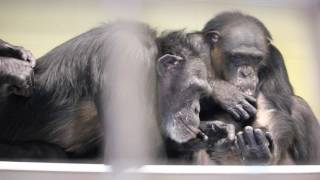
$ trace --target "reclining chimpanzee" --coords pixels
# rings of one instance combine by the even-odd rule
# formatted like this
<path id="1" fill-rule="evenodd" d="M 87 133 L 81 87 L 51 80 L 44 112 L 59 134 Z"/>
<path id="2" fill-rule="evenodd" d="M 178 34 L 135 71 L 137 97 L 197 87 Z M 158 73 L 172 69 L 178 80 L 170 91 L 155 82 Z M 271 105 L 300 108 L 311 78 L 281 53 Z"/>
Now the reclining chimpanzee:
<path id="1" fill-rule="evenodd" d="M 187 131 L 188 126 L 183 125 L 185 120 L 192 118 L 191 122 L 195 122 L 194 129 L 194 136 L 198 133 L 199 115 L 199 102 L 198 98 L 202 92 L 205 79 L 205 66 L 198 58 L 196 62 L 192 59 L 188 60 L 188 66 L 180 71 L 172 73 L 179 73 L 181 87 L 170 78 L 172 69 L 176 62 L 172 56 L 158 54 L 158 49 L 155 32 L 146 25 L 140 23 L 124 22 L 115 22 L 95 28 L 64 43 L 37 60 L 37 64 L 34 69 L 33 84 L 31 93 L 24 96 L 15 93 L 1 97 L 0 114 L 0 158 L 5 159 L 14 159 L 18 160 L 29 158 L 46 159 L 55 158 L 74 158 L 87 157 L 93 154 L 98 153 L 103 141 L 103 120 L 105 112 L 111 112 L 110 105 L 117 101 L 118 96 L 117 87 L 130 83 L 135 90 L 139 90 L 135 96 L 140 97 L 139 101 L 148 110 L 145 118 L 153 122 L 148 124 L 162 124 L 165 130 L 180 136 Z M 166 91 L 166 89 L 180 89 L 185 89 L 185 96 L 197 96 L 194 103 L 186 99 L 177 98 L 173 99 L 178 92 Z M 149 129 L 153 136 L 157 136 L 157 130 Z M 165 99 L 173 100 L 175 104 L 166 104 Z M 178 117 L 183 120 L 175 123 L 175 117 Z M 199 64 L 199 71 L 193 67 Z M 160 122 L 157 117 L 166 118 Z M 19 76 L 21 72 L 17 71 L 15 75 Z M 156 72 L 162 73 L 159 75 L 157 80 Z M 29 86 L 21 89 L 19 90 L 29 89 Z M 9 61 L 7 56 L 2 59 Z M 105 97 L 109 101 L 102 101 Z M 123 69 L 130 70 L 124 73 Z M 13 84 L 20 82 L 7 82 Z M 157 56 L 161 58 L 157 62 Z M 107 131 L 109 127 L 104 127 Z"/>

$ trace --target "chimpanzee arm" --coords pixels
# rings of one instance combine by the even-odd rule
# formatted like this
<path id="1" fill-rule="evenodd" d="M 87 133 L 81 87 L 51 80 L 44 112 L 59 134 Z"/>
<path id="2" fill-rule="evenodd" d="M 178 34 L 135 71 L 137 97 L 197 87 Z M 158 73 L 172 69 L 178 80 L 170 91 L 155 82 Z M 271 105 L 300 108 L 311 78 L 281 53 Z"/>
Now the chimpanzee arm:
<path id="1" fill-rule="evenodd" d="M 299 164 L 320 164 L 320 141 L 319 143 L 320 135 L 320 127 L 319 122 L 312 111 L 310 107 L 305 100 L 297 96 L 293 96 L 292 107 L 292 113 L 291 115 L 297 127 L 296 135 L 296 140 L 291 151 L 294 160 Z"/>

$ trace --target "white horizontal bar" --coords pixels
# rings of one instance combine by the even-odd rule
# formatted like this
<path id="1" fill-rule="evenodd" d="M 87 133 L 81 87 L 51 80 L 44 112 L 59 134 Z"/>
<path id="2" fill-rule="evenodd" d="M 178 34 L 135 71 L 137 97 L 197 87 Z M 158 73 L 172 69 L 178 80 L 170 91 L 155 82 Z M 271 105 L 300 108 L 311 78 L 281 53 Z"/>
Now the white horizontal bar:
<path id="1" fill-rule="evenodd" d="M 124 171 L 125 173 L 162 174 L 305 174 L 316 173 L 320 175 L 320 166 L 314 165 L 303 165 L 281 166 L 208 166 L 186 165 L 145 165 L 140 167 L 134 168 L 130 168 Z M 112 171 L 111 166 L 100 164 L 87 164 L 65 163 L 51 163 L 29 162 L 22 162 L 0 161 L 0 171 L 38 171 L 61 172 L 85 172 L 107 173 Z"/>
<path id="2" fill-rule="evenodd" d="M 30 162 L 18 162 L 4 161 L 0 161 L 0 171 L 6 170 L 21 171 L 43 171 L 64 172 L 111 172 L 111 168 L 112 167 L 101 164 L 87 164 L 67 163 L 50 163 Z"/>
<path id="3" fill-rule="evenodd" d="M 303 174 L 318 173 L 320 176 L 320 166 L 316 165 L 306 165 L 274 166 L 208 166 L 186 165 L 147 165 L 135 170 L 132 168 L 132 172 L 137 171 L 135 172 L 146 173 L 171 174 Z"/>

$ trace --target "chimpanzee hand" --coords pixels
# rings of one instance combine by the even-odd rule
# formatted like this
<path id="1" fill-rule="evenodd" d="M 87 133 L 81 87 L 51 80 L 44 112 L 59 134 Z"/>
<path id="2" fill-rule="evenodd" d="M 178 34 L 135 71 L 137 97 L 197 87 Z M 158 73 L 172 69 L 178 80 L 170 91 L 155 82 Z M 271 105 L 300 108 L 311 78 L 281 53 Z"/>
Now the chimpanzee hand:
<path id="1" fill-rule="evenodd" d="M 28 62 L 23 61 L 12 58 L 6 58 L 0 57 L 0 82 L 9 84 L 9 91 L 17 95 L 28 96 L 30 96 L 32 92 L 33 70 L 33 69 L 32 65 Z"/>
<path id="2" fill-rule="evenodd" d="M 33 67 L 35 66 L 36 62 L 32 54 L 29 50 L 24 49 L 23 47 L 17 46 L 12 45 L 0 39 L 0 77 L 1 83 L 5 83 L 9 84 L 9 91 L 10 91 L 17 95 L 28 96 L 31 94 L 32 87 L 32 83 Z"/>
<path id="3" fill-rule="evenodd" d="M 244 93 L 239 90 L 238 88 L 227 82 L 218 80 L 214 80 L 216 81 L 211 82 L 213 93 L 212 95 L 214 100 L 226 111 L 232 115 L 236 120 L 248 120 L 248 119 L 256 114 L 256 100 L 255 98 Z"/>
<path id="4" fill-rule="evenodd" d="M 201 122 L 200 127 L 200 128 L 204 134 L 208 135 L 207 148 L 209 151 L 222 152 L 228 151 L 233 146 L 235 138 L 235 126 L 232 124 L 225 123 L 221 121 L 215 120 L 217 121 L 213 121 Z"/>
<path id="5" fill-rule="evenodd" d="M 35 67 L 36 62 L 35 59 L 32 54 L 31 51 L 27 50 L 20 46 L 15 46 L 8 43 L 0 39 L 0 56 L 11 57 L 25 61 L 30 62 L 28 63 L 32 66 L 30 67 Z"/>
<path id="6" fill-rule="evenodd" d="M 246 126 L 243 131 L 238 132 L 236 138 L 235 143 L 236 149 L 240 155 L 241 159 L 244 164 L 268 164 L 270 161 L 272 157 L 273 143 L 270 132 L 264 132 L 260 129 L 254 129 L 250 126 Z"/>

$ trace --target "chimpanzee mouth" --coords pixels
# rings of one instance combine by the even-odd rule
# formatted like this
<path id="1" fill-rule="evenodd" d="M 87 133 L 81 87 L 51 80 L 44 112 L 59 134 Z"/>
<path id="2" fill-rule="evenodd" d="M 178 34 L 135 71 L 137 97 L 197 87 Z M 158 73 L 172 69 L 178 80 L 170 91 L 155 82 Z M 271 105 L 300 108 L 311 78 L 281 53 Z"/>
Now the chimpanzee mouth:
<path id="1" fill-rule="evenodd" d="M 176 120 L 180 121 L 181 123 L 191 135 L 192 133 L 194 137 L 200 139 L 204 141 L 207 141 L 208 139 L 208 137 L 204 132 L 203 133 L 199 127 L 195 127 L 195 126 L 188 123 L 187 124 L 188 120 L 188 117 L 182 118 L 183 117 L 181 112 L 179 112 L 178 115 L 178 117 L 176 117 Z"/>

